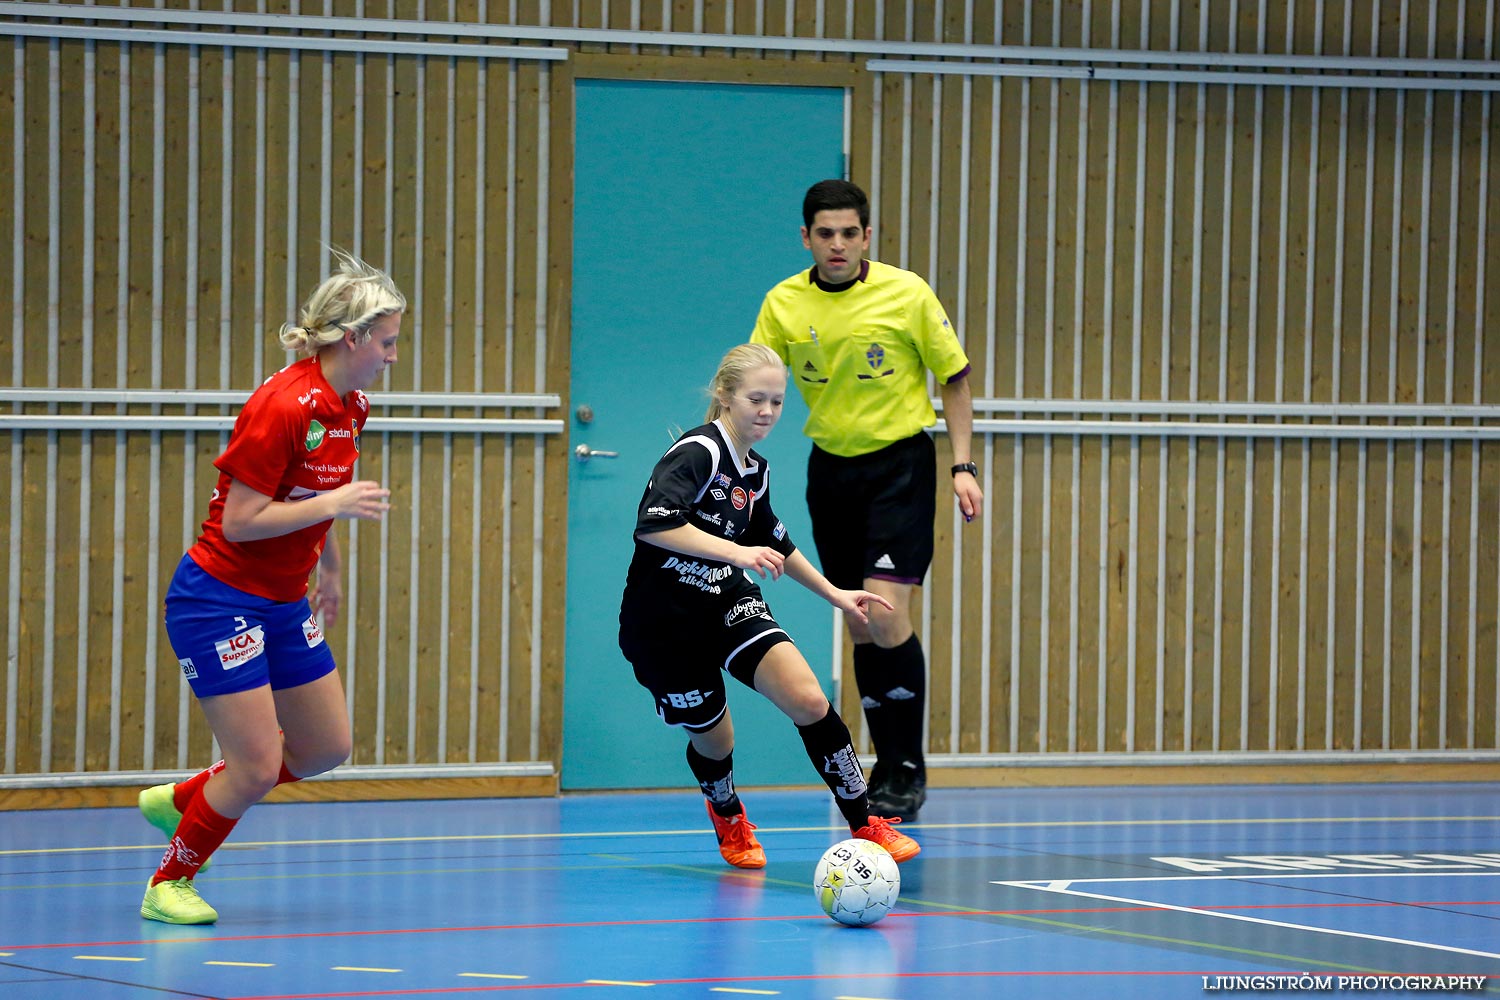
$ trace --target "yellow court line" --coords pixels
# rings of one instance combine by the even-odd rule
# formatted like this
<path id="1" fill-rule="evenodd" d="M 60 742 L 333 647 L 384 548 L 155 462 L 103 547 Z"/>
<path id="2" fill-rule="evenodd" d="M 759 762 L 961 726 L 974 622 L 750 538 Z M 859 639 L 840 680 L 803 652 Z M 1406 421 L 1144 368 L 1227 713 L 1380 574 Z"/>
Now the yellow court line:
<path id="1" fill-rule="evenodd" d="M 525 975 L 505 974 L 499 974 L 467 972 L 457 974 L 461 977 L 488 978 L 492 979 L 523 980 L 529 978 Z"/>
<path id="2" fill-rule="evenodd" d="M 274 963 L 246 962 L 225 961 L 209 960 L 202 964 L 213 966 L 241 967 L 262 968 L 270 968 L 275 967 Z"/>
<path id="3" fill-rule="evenodd" d="M 779 995 L 779 991 L 720 987 L 711 987 L 710 992 L 720 992 L 741 994 L 762 995 Z"/>
<path id="4" fill-rule="evenodd" d="M 650 982 L 619 981 L 592 979 L 583 981 L 588 985 L 602 985 L 623 986 L 646 987 L 657 985 Z"/>
<path id="5" fill-rule="evenodd" d="M 394 968 L 351 967 L 341 966 L 330 967 L 332 971 L 366 972 L 373 973 L 399 973 L 403 971 L 402 969 Z"/>
<path id="6" fill-rule="evenodd" d="M 145 957 L 107 956 L 81 955 L 75 955 L 73 960 L 92 961 L 142 962 L 145 961 Z"/>
<path id="7" fill-rule="evenodd" d="M 1500 816 L 1365 816 L 1147 819 L 1139 820 L 1049 820 L 963 823 L 913 823 L 911 828 L 918 831 L 1010 829 L 1177 827 L 1190 826 L 1244 826 L 1342 824 L 1488 822 L 1500 821 Z M 525 840 L 572 840 L 677 836 L 701 837 L 702 828 L 671 830 L 639 830 L 443 835 L 357 838 L 331 838 L 243 842 L 227 845 L 223 850 L 245 850 L 276 847 L 410 844 L 417 843 L 476 843 Z M 82 846 L 0 850 L 0 857 L 126 851 L 162 851 L 161 843 L 102 846 Z M 761 833 L 823 833 L 843 830 L 843 826 L 826 825 L 820 826 L 757 827 Z"/>

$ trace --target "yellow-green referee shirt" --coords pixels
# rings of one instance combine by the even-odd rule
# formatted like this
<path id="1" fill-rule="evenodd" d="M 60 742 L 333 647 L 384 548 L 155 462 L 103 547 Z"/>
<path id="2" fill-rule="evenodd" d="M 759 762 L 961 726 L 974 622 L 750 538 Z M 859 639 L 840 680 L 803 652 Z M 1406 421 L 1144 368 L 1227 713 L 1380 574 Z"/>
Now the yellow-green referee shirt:
<path id="1" fill-rule="evenodd" d="M 920 275 L 875 261 L 867 261 L 863 276 L 842 292 L 826 292 L 813 280 L 814 270 L 801 271 L 772 288 L 765 297 L 750 341 L 771 346 L 789 366 L 791 378 L 811 411 L 803 431 L 823 450 L 844 457 L 868 454 L 935 424 L 936 416 L 928 395 L 925 370 L 930 369 L 944 383 L 967 370 L 970 364 L 936 295 Z"/>

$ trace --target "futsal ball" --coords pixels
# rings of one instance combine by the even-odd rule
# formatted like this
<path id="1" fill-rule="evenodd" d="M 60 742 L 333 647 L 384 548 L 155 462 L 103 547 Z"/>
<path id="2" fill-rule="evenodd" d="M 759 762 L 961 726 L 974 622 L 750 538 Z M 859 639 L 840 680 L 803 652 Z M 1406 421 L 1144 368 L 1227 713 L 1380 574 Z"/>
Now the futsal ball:
<path id="1" fill-rule="evenodd" d="M 835 844 L 824 853 L 816 868 L 814 882 L 815 895 L 826 914 L 840 923 L 850 926 L 867 926 L 883 918 L 892 908 L 900 893 L 900 876 L 897 864 L 885 847 L 862 839 L 848 839 Z"/>

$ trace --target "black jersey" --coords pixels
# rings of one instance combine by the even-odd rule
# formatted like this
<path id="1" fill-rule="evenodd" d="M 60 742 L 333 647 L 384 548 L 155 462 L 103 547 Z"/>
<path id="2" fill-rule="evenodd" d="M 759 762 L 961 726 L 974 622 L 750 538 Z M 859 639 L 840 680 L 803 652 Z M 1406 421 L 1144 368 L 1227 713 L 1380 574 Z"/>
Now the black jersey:
<path id="1" fill-rule="evenodd" d="M 677 553 L 641 540 L 640 536 L 688 524 L 743 545 L 764 545 L 790 556 L 796 547 L 770 506 L 768 469 L 765 459 L 752 449 L 745 455 L 739 455 L 717 420 L 685 432 L 657 462 L 638 508 L 635 551 L 627 576 L 624 605 L 634 611 L 657 616 L 706 611 L 733 603 L 736 598 L 759 590 L 749 573 L 731 564 Z"/>

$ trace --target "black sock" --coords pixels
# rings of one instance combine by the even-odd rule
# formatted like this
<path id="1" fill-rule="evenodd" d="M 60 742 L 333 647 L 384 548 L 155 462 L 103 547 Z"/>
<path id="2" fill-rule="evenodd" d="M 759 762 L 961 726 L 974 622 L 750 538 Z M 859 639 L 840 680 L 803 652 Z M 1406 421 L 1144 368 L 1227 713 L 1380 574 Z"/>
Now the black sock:
<path id="1" fill-rule="evenodd" d="M 732 768 L 732 752 L 722 760 L 715 760 L 702 754 L 689 741 L 686 754 L 688 763 L 698 782 L 703 793 L 716 813 L 725 818 L 741 814 L 743 808 L 734 787 Z"/>
<path id="2" fill-rule="evenodd" d="M 831 705 L 823 718 L 809 725 L 797 727 L 811 761 L 834 795 L 836 803 L 853 831 L 868 824 L 869 811 L 866 784 L 847 726 Z"/>
<path id="3" fill-rule="evenodd" d="M 871 643 L 854 645 L 854 665 L 856 684 L 860 692 L 866 720 L 877 758 L 890 766 L 909 760 L 925 771 L 923 734 L 926 680 L 925 657 L 918 637 L 914 634 L 901 645 L 887 649 Z"/>

